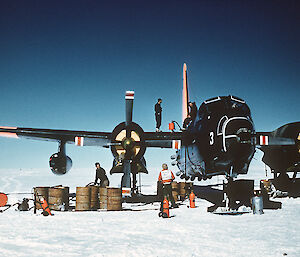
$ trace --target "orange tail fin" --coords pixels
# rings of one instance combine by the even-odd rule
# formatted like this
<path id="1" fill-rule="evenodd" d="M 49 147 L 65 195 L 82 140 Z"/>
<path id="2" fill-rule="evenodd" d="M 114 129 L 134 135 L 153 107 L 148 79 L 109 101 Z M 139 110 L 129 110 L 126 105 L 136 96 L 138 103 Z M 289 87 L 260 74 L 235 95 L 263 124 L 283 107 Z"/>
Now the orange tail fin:
<path id="1" fill-rule="evenodd" d="M 184 63 L 183 68 L 183 83 L 182 100 L 182 122 L 184 121 L 188 114 L 188 103 L 189 99 L 188 94 L 187 75 L 187 67 L 186 63 Z"/>

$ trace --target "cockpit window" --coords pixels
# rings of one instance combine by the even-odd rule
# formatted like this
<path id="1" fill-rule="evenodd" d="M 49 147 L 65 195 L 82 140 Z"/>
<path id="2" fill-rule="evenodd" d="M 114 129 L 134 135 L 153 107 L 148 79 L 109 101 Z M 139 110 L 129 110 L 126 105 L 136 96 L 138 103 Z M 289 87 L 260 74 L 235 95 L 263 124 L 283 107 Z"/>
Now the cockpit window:
<path id="1" fill-rule="evenodd" d="M 206 104 L 209 104 L 220 100 L 222 99 L 218 96 L 218 97 L 211 98 L 203 102 Z"/>
<path id="2" fill-rule="evenodd" d="M 231 98 L 231 100 L 239 102 L 245 104 L 245 101 L 242 99 L 238 97 L 234 96 L 230 96 Z"/>
<path id="3" fill-rule="evenodd" d="M 203 102 L 199 108 L 197 116 L 197 120 L 198 119 L 202 120 L 204 116 L 204 115 L 207 111 L 207 110 L 206 106 Z"/>
<path id="4" fill-rule="evenodd" d="M 199 109 L 198 114 L 198 119 L 201 120 L 215 114 L 216 113 L 224 113 L 225 109 L 225 106 L 223 100 L 220 98 L 222 97 L 216 97 L 207 100 L 203 102 Z"/>
<path id="5" fill-rule="evenodd" d="M 238 99 L 231 98 L 230 102 L 229 103 L 229 107 L 232 111 L 233 112 L 237 114 L 248 116 L 250 117 L 250 110 L 246 103 L 243 100 L 241 101 Z"/>
<path id="6" fill-rule="evenodd" d="M 250 109 L 249 108 L 243 99 L 240 98 L 235 96 L 220 96 L 212 98 L 211 98 L 203 102 L 199 109 L 198 114 L 196 120 L 199 121 L 212 115 L 215 116 L 215 114 L 220 115 L 231 115 L 238 115 L 247 116 L 251 117 Z"/>

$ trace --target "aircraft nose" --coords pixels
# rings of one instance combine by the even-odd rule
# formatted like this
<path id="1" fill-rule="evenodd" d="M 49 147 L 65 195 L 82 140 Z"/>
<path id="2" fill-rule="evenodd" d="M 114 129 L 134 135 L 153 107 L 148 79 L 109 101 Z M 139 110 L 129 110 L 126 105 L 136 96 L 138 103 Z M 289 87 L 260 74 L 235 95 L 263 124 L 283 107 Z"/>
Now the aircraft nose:
<path id="1" fill-rule="evenodd" d="M 237 138 L 238 142 L 247 144 L 251 144 L 253 141 L 253 130 L 248 128 L 240 128 L 237 132 Z"/>

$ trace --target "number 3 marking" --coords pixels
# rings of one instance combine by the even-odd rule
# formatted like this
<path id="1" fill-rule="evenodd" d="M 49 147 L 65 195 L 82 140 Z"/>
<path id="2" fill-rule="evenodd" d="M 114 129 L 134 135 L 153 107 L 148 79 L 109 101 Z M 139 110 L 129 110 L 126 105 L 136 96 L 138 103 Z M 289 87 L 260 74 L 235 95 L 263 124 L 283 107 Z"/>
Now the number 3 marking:
<path id="1" fill-rule="evenodd" d="M 210 142 L 209 140 L 210 145 L 213 145 L 214 143 L 214 132 L 210 132 Z"/>

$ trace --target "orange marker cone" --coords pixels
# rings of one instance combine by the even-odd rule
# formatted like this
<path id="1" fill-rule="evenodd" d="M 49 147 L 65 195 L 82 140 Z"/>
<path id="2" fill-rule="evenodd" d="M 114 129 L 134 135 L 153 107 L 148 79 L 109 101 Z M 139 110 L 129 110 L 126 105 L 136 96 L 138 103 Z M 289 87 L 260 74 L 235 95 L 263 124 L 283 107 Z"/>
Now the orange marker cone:
<path id="1" fill-rule="evenodd" d="M 8 200 L 8 198 L 6 194 L 0 192 L 0 207 L 2 207 L 6 205 Z"/>
<path id="2" fill-rule="evenodd" d="M 193 191 L 192 190 L 189 196 L 190 204 L 190 208 L 195 208 L 195 195 Z"/>
<path id="3" fill-rule="evenodd" d="M 165 196 L 163 203 L 163 207 L 162 216 L 164 218 L 169 218 L 169 202 Z"/>

